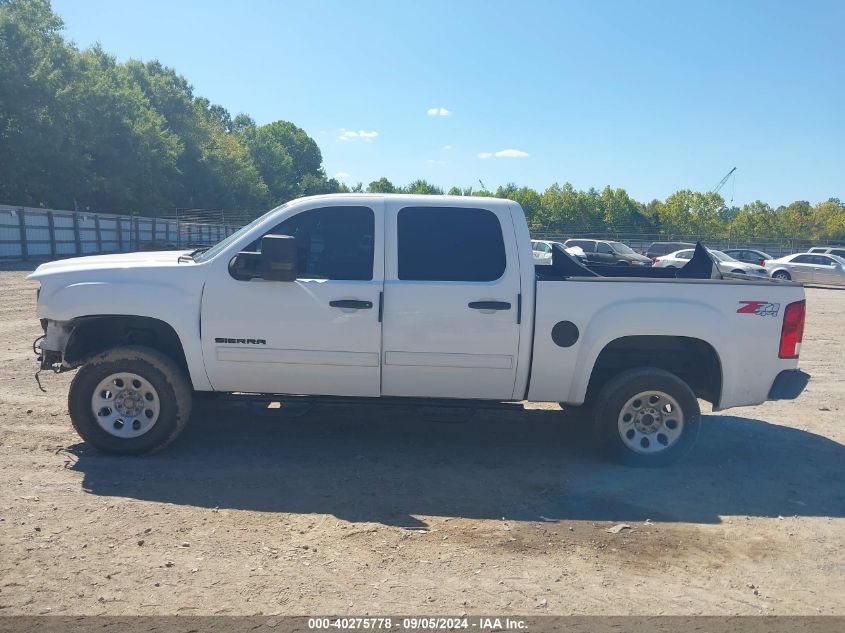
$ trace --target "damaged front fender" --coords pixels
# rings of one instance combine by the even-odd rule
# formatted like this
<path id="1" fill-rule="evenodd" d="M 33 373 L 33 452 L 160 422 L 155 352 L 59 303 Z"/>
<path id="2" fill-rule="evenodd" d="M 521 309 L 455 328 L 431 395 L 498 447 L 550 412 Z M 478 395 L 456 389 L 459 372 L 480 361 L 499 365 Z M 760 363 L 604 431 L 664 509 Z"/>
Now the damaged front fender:
<path id="1" fill-rule="evenodd" d="M 64 363 L 64 352 L 68 341 L 73 331 L 73 324 L 69 322 L 60 322 L 46 319 L 45 334 L 37 339 L 32 346 L 42 369 L 52 369 L 58 371 L 69 368 Z"/>

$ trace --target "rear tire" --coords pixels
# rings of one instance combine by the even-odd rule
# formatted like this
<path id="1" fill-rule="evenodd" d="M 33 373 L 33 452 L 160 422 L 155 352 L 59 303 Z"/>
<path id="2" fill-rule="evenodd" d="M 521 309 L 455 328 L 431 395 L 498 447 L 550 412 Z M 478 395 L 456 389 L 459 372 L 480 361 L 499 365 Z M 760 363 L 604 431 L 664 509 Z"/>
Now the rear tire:
<path id="1" fill-rule="evenodd" d="M 192 391 L 190 383 L 184 372 L 173 360 L 157 350 L 139 346 L 123 346 L 95 355 L 78 371 L 71 384 L 68 396 L 68 406 L 72 424 L 81 438 L 101 451 L 120 454 L 140 454 L 156 452 L 164 448 L 182 432 L 190 416 L 192 401 Z"/>
<path id="2" fill-rule="evenodd" d="M 772 278 L 776 279 L 785 280 L 791 280 L 791 276 L 788 272 L 784 271 L 778 271 L 772 274 Z"/>
<path id="3" fill-rule="evenodd" d="M 648 467 L 663 466 L 674 462 L 688 454 L 700 434 L 701 416 L 697 399 L 688 385 L 674 374 L 657 368 L 643 367 L 625 371 L 610 380 L 600 391 L 595 401 L 594 422 L 597 438 L 602 448 L 616 460 L 629 465 Z"/>

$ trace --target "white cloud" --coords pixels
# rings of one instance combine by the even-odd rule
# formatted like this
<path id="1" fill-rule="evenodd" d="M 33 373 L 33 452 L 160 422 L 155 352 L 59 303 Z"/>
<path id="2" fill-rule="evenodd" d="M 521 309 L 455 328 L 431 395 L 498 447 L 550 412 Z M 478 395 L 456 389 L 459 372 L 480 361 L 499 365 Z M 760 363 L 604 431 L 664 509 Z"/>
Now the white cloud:
<path id="1" fill-rule="evenodd" d="M 340 180 L 346 179 L 352 176 L 348 173 L 341 171 L 336 173 L 335 173 L 333 177 Z"/>
<path id="2" fill-rule="evenodd" d="M 341 133 L 338 138 L 340 141 L 347 141 L 361 139 L 365 141 L 370 142 L 380 134 L 376 131 L 354 130 L 347 130 L 344 128 L 339 129 Z"/>
<path id="3" fill-rule="evenodd" d="M 527 152 L 521 150 L 513 149 L 506 149 L 495 152 L 495 157 L 510 158 L 522 158 L 530 156 Z"/>
<path id="4" fill-rule="evenodd" d="M 501 158 L 524 158 L 529 156 L 528 152 L 516 149 L 504 149 L 494 152 L 482 152 L 477 155 L 479 159 L 488 159 L 492 157 Z"/>
<path id="5" fill-rule="evenodd" d="M 452 112 L 445 108 L 439 107 L 433 107 L 435 108 L 430 108 L 426 111 L 429 116 L 451 116 Z"/>
<path id="6" fill-rule="evenodd" d="M 452 150 L 453 148 L 453 146 L 451 145 L 444 145 L 442 149 L 448 151 Z"/>

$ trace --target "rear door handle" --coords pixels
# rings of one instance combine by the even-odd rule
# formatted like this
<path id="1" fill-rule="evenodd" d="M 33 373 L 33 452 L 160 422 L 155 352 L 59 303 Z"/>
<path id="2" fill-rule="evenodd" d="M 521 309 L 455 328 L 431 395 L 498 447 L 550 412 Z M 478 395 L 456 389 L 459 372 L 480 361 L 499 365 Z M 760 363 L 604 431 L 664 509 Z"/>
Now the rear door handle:
<path id="1" fill-rule="evenodd" d="M 373 302 L 369 301 L 357 300 L 347 299 L 349 300 L 333 300 L 329 302 L 329 306 L 337 308 L 354 309 L 373 309 Z"/>
<path id="2" fill-rule="evenodd" d="M 483 310 L 509 310 L 511 306 L 510 302 L 492 301 L 476 301 L 468 303 L 468 307 L 472 309 Z"/>

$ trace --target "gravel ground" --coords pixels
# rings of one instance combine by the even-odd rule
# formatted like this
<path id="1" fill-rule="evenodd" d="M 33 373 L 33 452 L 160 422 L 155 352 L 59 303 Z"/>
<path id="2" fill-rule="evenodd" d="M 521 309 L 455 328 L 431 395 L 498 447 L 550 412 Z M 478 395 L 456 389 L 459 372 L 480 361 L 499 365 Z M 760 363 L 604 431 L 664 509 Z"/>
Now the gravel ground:
<path id="1" fill-rule="evenodd" d="M 845 290 L 808 288 L 808 317 L 801 366 L 814 377 L 801 399 L 706 416 L 699 446 L 688 460 L 669 469 L 641 470 L 606 464 L 593 454 L 583 416 L 548 405 L 528 404 L 525 411 L 481 412 L 461 424 L 427 420 L 408 408 L 321 406 L 299 418 L 259 416 L 242 406 L 198 399 L 188 431 L 162 454 L 143 458 L 116 458 L 98 454 L 75 436 L 65 411 L 69 375 L 43 375 L 46 394 L 36 388 L 31 342 L 41 331 L 35 316 L 35 285 L 25 280 L 25 267 L 5 266 L 0 279 L 0 614 L 440 614 L 845 614 L 845 435 L 841 410 L 845 404 Z M 616 534 L 606 531 L 622 521 L 632 527 Z"/>

